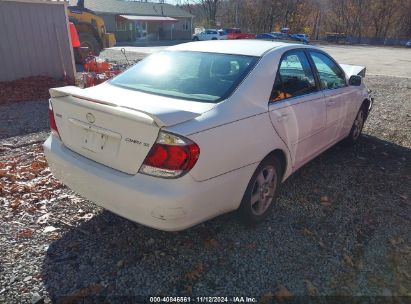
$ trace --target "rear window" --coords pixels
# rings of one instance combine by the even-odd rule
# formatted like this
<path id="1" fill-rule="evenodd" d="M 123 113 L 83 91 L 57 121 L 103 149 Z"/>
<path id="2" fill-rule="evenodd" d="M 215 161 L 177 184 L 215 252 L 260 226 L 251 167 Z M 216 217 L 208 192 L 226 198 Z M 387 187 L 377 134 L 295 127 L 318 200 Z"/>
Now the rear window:
<path id="1" fill-rule="evenodd" d="M 254 66 L 259 57 L 248 56 L 197 52 L 165 51 L 151 55 L 137 64 L 111 80 L 111 84 L 147 93 L 182 99 L 194 100 L 195 101 L 216 103 L 228 97 Z"/>

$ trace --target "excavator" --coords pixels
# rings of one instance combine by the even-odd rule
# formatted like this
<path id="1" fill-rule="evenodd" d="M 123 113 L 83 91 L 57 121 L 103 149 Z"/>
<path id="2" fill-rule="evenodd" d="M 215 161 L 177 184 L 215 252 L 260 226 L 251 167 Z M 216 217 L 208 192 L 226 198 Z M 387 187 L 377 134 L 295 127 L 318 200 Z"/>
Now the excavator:
<path id="1" fill-rule="evenodd" d="M 98 56 L 101 50 L 105 48 L 114 46 L 116 42 L 115 37 L 113 33 L 107 33 L 106 30 L 103 19 L 95 14 L 93 11 L 84 7 L 84 0 L 78 0 L 77 5 L 75 6 L 68 6 L 68 14 L 69 22 L 73 23 L 77 32 L 80 43 L 80 47 L 74 47 L 75 61 L 81 63 L 84 57 L 83 50 L 86 49 L 94 55 Z"/>

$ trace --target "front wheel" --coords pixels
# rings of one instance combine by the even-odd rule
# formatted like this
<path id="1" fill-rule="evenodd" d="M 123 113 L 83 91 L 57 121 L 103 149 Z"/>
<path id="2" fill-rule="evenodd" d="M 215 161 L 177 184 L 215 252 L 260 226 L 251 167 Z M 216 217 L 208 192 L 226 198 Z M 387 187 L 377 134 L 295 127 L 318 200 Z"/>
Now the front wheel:
<path id="1" fill-rule="evenodd" d="M 254 173 L 248 185 L 242 200 L 239 210 L 240 215 L 244 223 L 250 225 L 254 225 L 260 223 L 267 217 L 277 195 L 281 182 L 281 165 L 275 157 L 269 157 L 262 161 Z"/>
<path id="2" fill-rule="evenodd" d="M 81 47 L 86 47 L 91 51 L 93 55 L 98 56 L 99 56 L 101 50 L 100 47 L 99 43 L 96 39 L 95 37 L 90 34 L 86 33 L 80 33 L 79 36 L 80 43 Z"/>
<path id="3" fill-rule="evenodd" d="M 350 132 L 348 136 L 345 140 L 346 145 L 347 144 L 353 144 L 357 142 L 362 132 L 363 128 L 365 122 L 366 114 L 365 106 L 362 106 L 358 112 L 354 121 Z"/>

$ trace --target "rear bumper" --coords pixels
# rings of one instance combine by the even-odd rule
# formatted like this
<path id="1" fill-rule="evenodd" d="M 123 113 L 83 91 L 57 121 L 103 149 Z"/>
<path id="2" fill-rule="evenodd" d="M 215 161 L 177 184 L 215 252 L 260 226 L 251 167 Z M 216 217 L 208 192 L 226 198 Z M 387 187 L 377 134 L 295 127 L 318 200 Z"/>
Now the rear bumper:
<path id="1" fill-rule="evenodd" d="M 44 151 L 54 176 L 78 194 L 119 215 L 144 225 L 161 230 L 176 231 L 185 229 L 218 215 L 237 209 L 249 180 L 257 165 L 251 165 L 206 181 L 200 182 L 195 181 L 189 174 L 177 179 L 163 179 L 140 174 L 132 175 L 126 174 L 97 163 L 82 156 L 66 148 L 58 138 L 50 136 L 44 144 Z"/>

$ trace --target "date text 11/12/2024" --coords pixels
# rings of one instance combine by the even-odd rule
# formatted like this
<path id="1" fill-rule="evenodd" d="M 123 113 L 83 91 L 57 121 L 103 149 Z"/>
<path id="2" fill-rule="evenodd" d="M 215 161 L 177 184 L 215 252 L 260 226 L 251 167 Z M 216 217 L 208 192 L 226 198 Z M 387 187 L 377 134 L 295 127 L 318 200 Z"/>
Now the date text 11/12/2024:
<path id="1" fill-rule="evenodd" d="M 234 297 L 215 297 L 209 296 L 211 297 L 150 297 L 150 303 L 257 303 L 257 299 L 253 297 L 244 297 L 240 296 Z"/>

